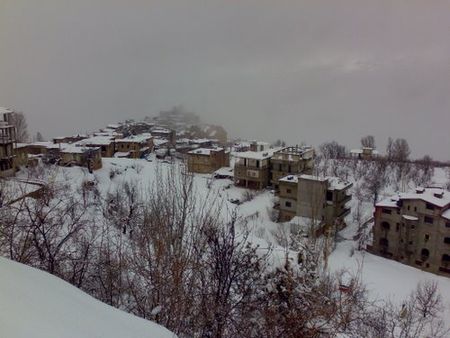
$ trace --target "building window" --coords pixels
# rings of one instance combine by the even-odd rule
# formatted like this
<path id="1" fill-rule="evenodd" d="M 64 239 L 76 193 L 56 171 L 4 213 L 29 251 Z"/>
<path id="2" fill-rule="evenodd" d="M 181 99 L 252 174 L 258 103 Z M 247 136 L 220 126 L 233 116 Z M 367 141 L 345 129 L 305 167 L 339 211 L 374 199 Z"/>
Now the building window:
<path id="1" fill-rule="evenodd" d="M 426 209 L 430 210 L 434 210 L 434 205 L 430 203 L 426 203 Z"/>
<path id="2" fill-rule="evenodd" d="M 412 245 L 413 243 L 413 241 L 409 241 L 409 245 Z"/>
<path id="3" fill-rule="evenodd" d="M 292 194 L 292 190 L 290 189 L 286 189 L 286 193 L 290 194 L 291 192 Z"/>
<path id="4" fill-rule="evenodd" d="M 434 221 L 432 217 L 426 216 L 424 218 L 424 222 L 429 224 L 433 224 L 433 220 Z"/>
<path id="5" fill-rule="evenodd" d="M 333 193 L 331 191 L 327 191 L 326 196 L 327 201 L 332 201 L 333 199 Z"/>
<path id="6" fill-rule="evenodd" d="M 286 207 L 292 207 L 292 203 L 290 201 L 286 201 L 285 204 Z"/>
<path id="7" fill-rule="evenodd" d="M 424 261 L 428 259 L 430 254 L 428 249 L 425 248 L 421 250 L 421 259 Z"/>
<path id="8" fill-rule="evenodd" d="M 450 263 L 450 255 L 446 254 L 445 254 L 443 255 L 442 256 L 442 261 L 448 263 Z"/>
<path id="9" fill-rule="evenodd" d="M 389 230 L 390 228 L 390 224 L 387 222 L 383 222 L 382 221 L 381 226 L 384 230 Z"/>
<path id="10" fill-rule="evenodd" d="M 380 246 L 387 247 L 389 246 L 389 241 L 385 238 L 380 238 L 379 242 Z"/>
<path id="11" fill-rule="evenodd" d="M 400 228 L 400 224 L 398 222 L 396 225 L 396 231 L 398 232 Z"/>
<path id="12" fill-rule="evenodd" d="M 414 211 L 417 212 L 417 207 L 414 207 Z"/>
<path id="13" fill-rule="evenodd" d="M 425 243 L 426 242 L 429 240 L 430 236 L 429 234 L 425 234 L 424 239 Z"/>
<path id="14" fill-rule="evenodd" d="M 392 210 L 388 209 L 384 209 L 383 207 L 382 212 L 383 213 L 388 214 L 392 214 Z"/>
<path id="15" fill-rule="evenodd" d="M 445 226 L 448 228 L 450 228 L 450 222 L 446 222 Z"/>
<path id="16" fill-rule="evenodd" d="M 450 237 L 445 237 L 444 239 L 444 243 L 449 244 L 450 244 Z"/>
<path id="17" fill-rule="evenodd" d="M 408 205 L 407 208 L 407 210 L 410 210 L 410 205 Z"/>

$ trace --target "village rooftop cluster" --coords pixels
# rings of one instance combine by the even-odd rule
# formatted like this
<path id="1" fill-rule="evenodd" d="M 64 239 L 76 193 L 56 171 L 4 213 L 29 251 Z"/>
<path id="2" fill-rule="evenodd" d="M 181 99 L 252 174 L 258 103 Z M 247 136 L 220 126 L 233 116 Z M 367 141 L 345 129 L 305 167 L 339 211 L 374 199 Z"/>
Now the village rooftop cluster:
<path id="1" fill-rule="evenodd" d="M 185 164 L 188 172 L 197 175 L 205 174 L 215 178 L 232 180 L 236 186 L 251 190 L 273 189 L 277 198 L 274 207 L 278 221 L 317 234 L 334 233 L 346 227 L 345 217 L 350 214 L 351 184 L 336 177 L 320 177 L 314 174 L 315 149 L 309 146 L 275 146 L 265 142 L 251 141 L 238 141 L 230 142 L 223 127 L 202 124 L 195 114 L 181 113 L 175 109 L 161 113 L 156 117 L 138 121 L 131 120 L 111 125 L 91 134 L 58 137 L 49 142 L 18 143 L 16 136 L 17 131 L 13 123 L 14 111 L 1 107 L 2 120 L 0 124 L 0 178 L 12 177 L 20 167 L 33 167 L 40 162 L 62 166 L 81 166 L 91 172 L 102 168 L 102 158 L 122 158 L 170 161 L 180 161 Z M 367 246 L 368 251 L 431 272 L 450 277 L 450 192 L 440 187 L 427 187 L 393 196 L 375 204 L 372 245 Z M 351 150 L 350 157 L 357 161 L 375 160 L 380 156 L 376 149 L 369 147 Z M 239 205 L 239 199 L 232 202 Z"/>

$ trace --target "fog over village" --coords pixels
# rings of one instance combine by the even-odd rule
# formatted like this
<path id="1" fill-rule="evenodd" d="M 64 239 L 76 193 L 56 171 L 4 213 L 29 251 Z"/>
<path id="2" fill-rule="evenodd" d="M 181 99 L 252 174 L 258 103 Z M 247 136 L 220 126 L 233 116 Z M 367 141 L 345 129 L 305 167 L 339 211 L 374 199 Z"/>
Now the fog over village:
<path id="1" fill-rule="evenodd" d="M 1 0 L 0 5 L 0 41 L 2 52 L 0 69 L 0 100 L 3 106 L 11 106 L 28 113 L 33 132 L 39 131 L 51 138 L 63 134 L 81 132 L 126 118 L 140 118 L 180 104 L 211 122 L 223 125 L 233 137 L 264 138 L 273 141 L 283 134 L 290 143 L 304 142 L 317 145 L 326 140 L 335 139 L 349 147 L 355 146 L 361 134 L 374 134 L 384 148 L 389 136 L 409 139 L 415 156 L 429 155 L 445 160 L 444 152 L 450 146 L 447 134 L 449 122 L 450 42 L 448 38 L 450 3 L 446 1 L 387 1 L 350 0 L 334 1 L 240 1 L 229 5 L 222 1 L 135 1 L 124 3 L 120 1 L 25 1 Z M 354 136 L 355 127 L 361 132 Z"/>
<path id="2" fill-rule="evenodd" d="M 389 0 L 233 1 L 0 0 L 0 338 L 55 338 L 100 337 L 116 338 L 191 337 L 225 338 L 280 337 L 393 338 L 450 337 L 450 38 L 450 1 Z"/>

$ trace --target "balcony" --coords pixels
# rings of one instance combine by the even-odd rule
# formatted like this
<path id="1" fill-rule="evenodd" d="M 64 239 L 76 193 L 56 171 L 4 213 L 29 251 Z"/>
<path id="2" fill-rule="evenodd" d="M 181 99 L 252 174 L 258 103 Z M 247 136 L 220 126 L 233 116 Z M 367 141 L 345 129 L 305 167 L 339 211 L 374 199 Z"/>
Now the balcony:
<path id="1" fill-rule="evenodd" d="M 348 213 L 349 215 L 351 210 L 350 208 L 346 208 L 344 209 L 343 209 L 339 215 L 337 217 L 343 218 L 344 217 L 348 215 Z"/>
<path id="2" fill-rule="evenodd" d="M 352 199 L 352 195 L 345 195 L 345 197 L 341 200 L 338 202 L 343 203 L 344 203 L 344 204 L 348 202 Z"/>

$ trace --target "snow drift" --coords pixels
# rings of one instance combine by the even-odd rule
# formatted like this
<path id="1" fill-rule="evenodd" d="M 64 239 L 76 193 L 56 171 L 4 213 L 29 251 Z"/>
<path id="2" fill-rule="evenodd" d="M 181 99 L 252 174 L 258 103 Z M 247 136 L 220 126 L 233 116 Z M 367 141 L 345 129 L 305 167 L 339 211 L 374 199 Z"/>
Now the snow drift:
<path id="1" fill-rule="evenodd" d="M 0 337 L 5 338 L 110 338 L 171 338 L 176 336 L 165 328 L 152 322 L 137 317 L 118 310 L 95 299 L 60 279 L 47 273 L 0 257 Z"/>

